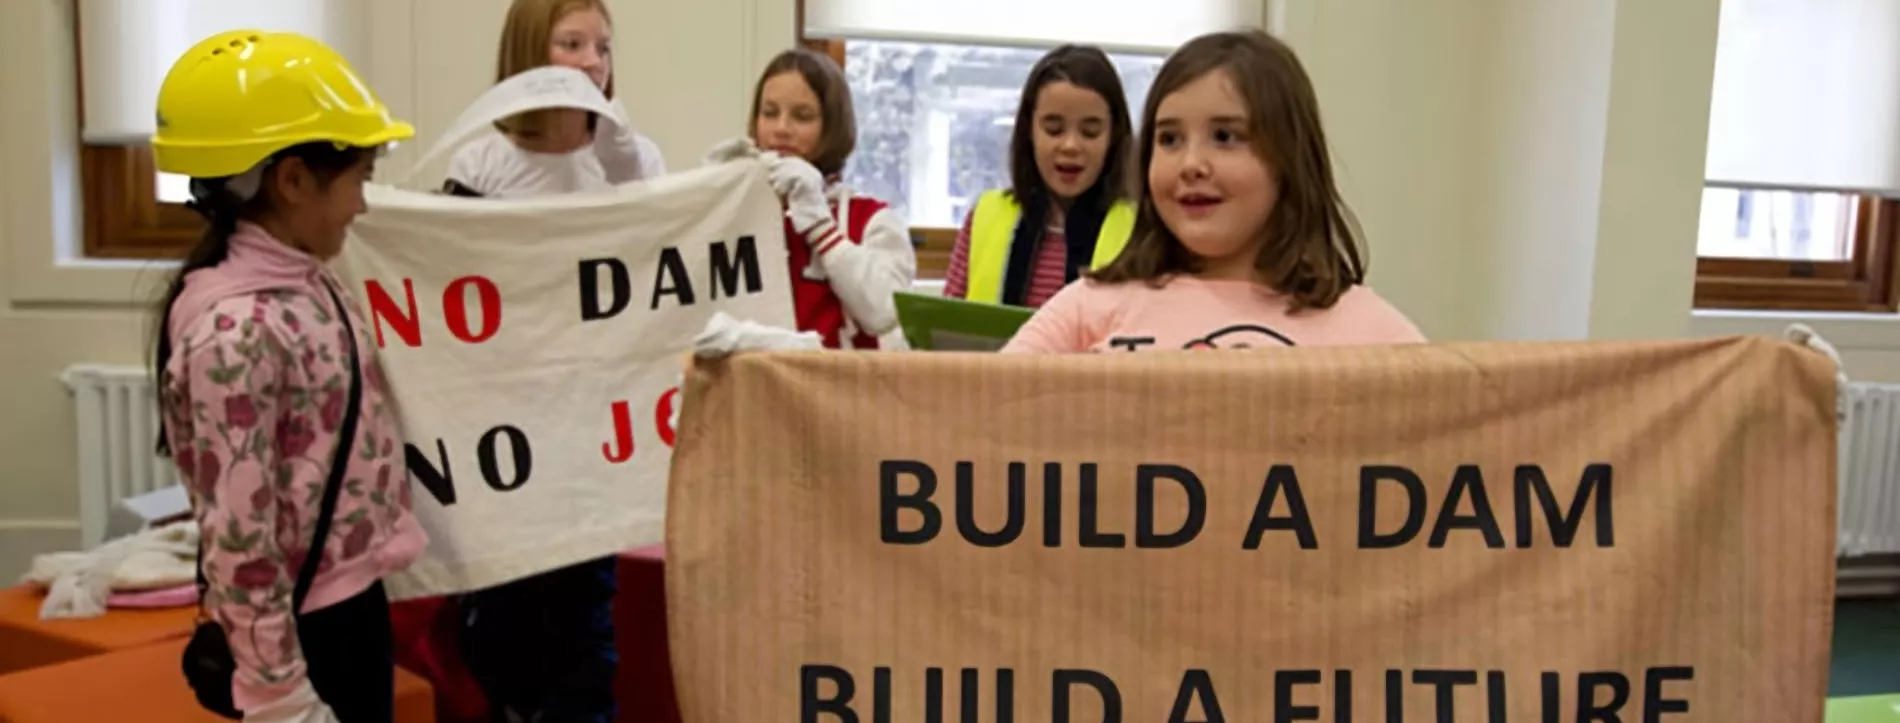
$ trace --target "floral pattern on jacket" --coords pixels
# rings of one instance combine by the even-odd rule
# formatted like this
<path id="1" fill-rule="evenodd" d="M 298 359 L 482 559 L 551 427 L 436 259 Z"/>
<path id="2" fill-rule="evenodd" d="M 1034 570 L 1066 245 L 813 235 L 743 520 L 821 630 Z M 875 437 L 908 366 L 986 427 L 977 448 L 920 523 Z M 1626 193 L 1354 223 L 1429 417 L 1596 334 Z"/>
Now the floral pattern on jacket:
<path id="1" fill-rule="evenodd" d="M 336 283 L 313 264 L 308 287 L 264 290 L 219 299 L 207 312 L 178 328 L 163 386 L 167 431 L 174 459 L 191 496 L 204 539 L 205 608 L 225 631 L 238 666 L 233 695 L 240 709 L 259 706 L 283 696 L 304 680 L 305 668 L 290 607 L 293 587 L 307 555 L 347 406 L 350 383 L 348 340 L 324 286 Z M 422 532 L 408 512 L 411 501 L 398 422 L 376 359 L 374 344 L 354 310 L 344 310 L 352 316 L 361 373 L 360 410 L 353 447 L 317 576 L 303 609 L 308 612 L 348 598 L 384 574 L 407 565 L 422 548 Z"/>

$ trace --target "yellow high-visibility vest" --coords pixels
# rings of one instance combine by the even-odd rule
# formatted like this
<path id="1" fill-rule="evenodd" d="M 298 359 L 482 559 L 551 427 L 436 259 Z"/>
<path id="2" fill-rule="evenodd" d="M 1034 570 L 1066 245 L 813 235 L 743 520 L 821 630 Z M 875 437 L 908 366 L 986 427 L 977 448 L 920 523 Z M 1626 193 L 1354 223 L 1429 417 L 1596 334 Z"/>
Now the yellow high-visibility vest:
<path id="1" fill-rule="evenodd" d="M 1007 191 L 993 188 L 979 196 L 972 215 L 967 264 L 966 300 L 1001 304 L 1015 229 L 1022 214 L 1022 207 Z M 1101 224 L 1087 269 L 1097 269 L 1114 260 L 1126 245 L 1132 232 L 1136 209 L 1126 200 L 1113 203 Z"/>

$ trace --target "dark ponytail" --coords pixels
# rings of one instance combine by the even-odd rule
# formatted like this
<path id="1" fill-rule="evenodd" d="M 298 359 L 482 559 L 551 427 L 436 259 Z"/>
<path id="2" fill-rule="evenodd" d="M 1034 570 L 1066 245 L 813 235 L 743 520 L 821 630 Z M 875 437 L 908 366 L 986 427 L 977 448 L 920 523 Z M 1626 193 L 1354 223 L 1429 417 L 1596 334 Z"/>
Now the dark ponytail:
<path id="1" fill-rule="evenodd" d="M 229 256 L 231 239 L 240 221 L 252 217 L 266 208 L 268 194 L 264 188 L 270 176 L 272 165 L 285 158 L 298 158 L 321 183 L 327 185 L 343 172 L 377 153 L 377 149 L 340 146 L 327 142 L 315 142 L 292 147 L 281 151 L 265 161 L 256 178 L 240 176 L 192 180 L 192 200 L 186 204 L 203 217 L 207 225 L 201 240 L 185 256 L 154 310 L 155 319 L 151 379 L 160 410 L 156 450 L 160 456 L 170 456 L 171 451 L 167 430 L 167 385 L 166 372 L 173 350 L 170 328 L 170 318 L 174 305 L 184 289 L 187 275 L 194 271 L 219 265 Z M 240 193 L 232 187 L 234 182 L 255 184 L 248 193 Z"/>
<path id="2" fill-rule="evenodd" d="M 170 317 L 174 305 L 184 289 L 186 276 L 196 270 L 218 266 L 228 257 L 230 238 L 235 232 L 243 212 L 244 203 L 228 188 L 226 179 L 192 181 L 193 199 L 186 204 L 205 218 L 207 225 L 201 239 L 185 256 L 179 269 L 175 272 L 155 309 L 154 330 L 154 347 L 151 378 L 161 411 L 156 444 L 157 453 L 168 457 L 172 452 L 168 438 L 165 415 L 167 408 L 165 401 L 167 382 L 165 374 L 172 352 Z"/>

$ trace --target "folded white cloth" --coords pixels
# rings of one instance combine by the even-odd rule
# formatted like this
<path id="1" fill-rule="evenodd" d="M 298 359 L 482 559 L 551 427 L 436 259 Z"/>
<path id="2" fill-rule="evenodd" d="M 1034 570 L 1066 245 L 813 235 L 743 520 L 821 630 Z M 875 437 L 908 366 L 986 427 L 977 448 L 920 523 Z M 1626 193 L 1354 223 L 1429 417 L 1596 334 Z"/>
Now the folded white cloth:
<path id="1" fill-rule="evenodd" d="M 722 141 L 716 144 L 706 152 L 702 158 L 703 165 L 716 165 L 744 158 L 759 157 L 761 152 L 750 138 L 741 136 Z"/>
<path id="2" fill-rule="evenodd" d="M 1802 345 L 1823 355 L 1833 362 L 1837 387 L 1837 416 L 1840 421 L 1846 421 L 1846 393 L 1849 383 L 1842 358 L 1837 348 L 1805 324 L 1796 323 L 1788 326 L 1784 331 L 1783 336 L 1785 340 Z"/>
<path id="3" fill-rule="evenodd" d="M 321 701 L 307 678 L 290 693 L 257 709 L 245 711 L 243 723 L 338 723 L 338 719 L 332 709 Z"/>
<path id="4" fill-rule="evenodd" d="M 111 593 L 160 589 L 194 583 L 200 531 L 195 520 L 186 520 L 139 532 L 109 541 L 90 551 L 53 553 L 35 556 L 22 581 L 47 587 L 47 594 L 40 611 L 41 619 L 96 617 L 105 613 Z"/>

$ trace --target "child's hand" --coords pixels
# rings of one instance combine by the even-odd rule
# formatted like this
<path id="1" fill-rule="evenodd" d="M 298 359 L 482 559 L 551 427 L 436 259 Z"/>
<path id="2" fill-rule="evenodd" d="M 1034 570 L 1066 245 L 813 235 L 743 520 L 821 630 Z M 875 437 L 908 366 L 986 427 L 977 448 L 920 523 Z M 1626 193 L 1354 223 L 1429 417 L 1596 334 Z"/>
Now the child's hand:
<path id="1" fill-rule="evenodd" d="M 639 180 L 647 180 L 650 175 L 658 175 L 663 172 L 663 163 L 657 156 L 657 148 L 642 148 L 651 144 L 633 129 L 624 108 L 617 99 L 612 102 L 615 113 L 610 117 L 596 119 L 593 149 L 600 162 L 609 182 L 616 184 Z"/>
<path id="2" fill-rule="evenodd" d="M 747 320 L 740 320 L 718 311 L 696 338 L 694 354 L 701 357 L 714 358 L 744 351 L 819 349 L 823 348 L 822 339 L 816 334 L 760 324 Z"/>
<path id="3" fill-rule="evenodd" d="M 668 422 L 669 427 L 679 433 L 679 416 L 685 400 L 685 378 L 693 369 L 695 356 L 717 358 L 744 351 L 822 349 L 822 340 L 817 334 L 764 325 L 750 321 L 737 319 L 723 312 L 717 312 L 695 340 L 695 349 L 681 356 L 679 380 L 675 383 L 680 392 L 675 395 Z"/>
<path id="4" fill-rule="evenodd" d="M 829 204 L 825 197 L 823 177 L 813 165 L 801 158 L 781 157 L 772 162 L 770 175 L 772 186 L 785 201 L 795 231 L 804 234 L 832 218 Z"/>

